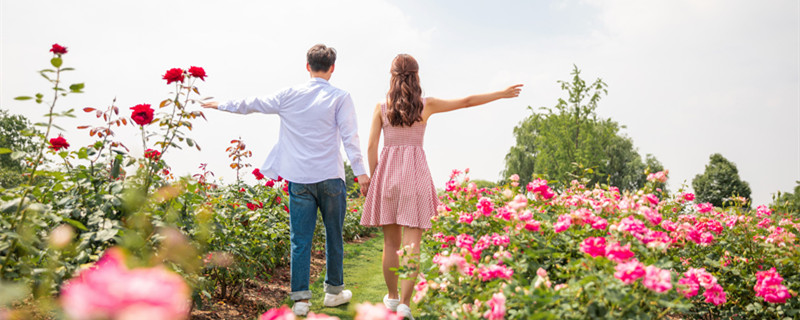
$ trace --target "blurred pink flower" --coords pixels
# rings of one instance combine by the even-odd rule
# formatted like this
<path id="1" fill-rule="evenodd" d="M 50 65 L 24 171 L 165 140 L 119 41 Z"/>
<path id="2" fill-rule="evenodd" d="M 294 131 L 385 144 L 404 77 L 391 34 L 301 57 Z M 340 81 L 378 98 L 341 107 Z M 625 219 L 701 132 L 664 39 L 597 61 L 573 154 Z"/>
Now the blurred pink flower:
<path id="1" fill-rule="evenodd" d="M 471 250 L 475 240 L 473 239 L 475 238 L 470 235 L 466 234 L 461 234 L 456 237 L 456 247 L 463 248 L 469 250 Z"/>
<path id="2" fill-rule="evenodd" d="M 602 230 L 606 229 L 608 226 L 608 222 L 606 219 L 602 218 L 598 218 L 593 222 L 592 222 L 591 226 L 593 229 Z"/>
<path id="3" fill-rule="evenodd" d="M 570 227 L 572 222 L 572 218 L 568 215 L 564 214 L 566 215 L 561 215 L 558 217 L 558 221 L 554 224 L 554 230 L 557 234 L 566 230 Z"/>
<path id="4" fill-rule="evenodd" d="M 604 237 L 589 237 L 584 240 L 580 245 L 581 251 L 593 257 L 601 256 L 605 256 L 606 252 L 606 241 Z"/>
<path id="5" fill-rule="evenodd" d="M 356 313 L 355 320 L 402 320 L 403 317 L 392 312 L 381 303 L 374 305 L 366 302 L 356 306 Z"/>
<path id="6" fill-rule="evenodd" d="M 513 270 L 504 266 L 500 265 L 491 265 L 478 268 L 478 275 L 481 280 L 485 282 L 490 281 L 496 279 L 510 279 L 513 274 Z"/>
<path id="7" fill-rule="evenodd" d="M 495 293 L 489 301 L 486 302 L 490 309 L 483 314 L 484 318 L 491 320 L 500 320 L 504 319 L 506 311 L 505 304 L 506 299 L 503 293 L 499 292 L 500 293 Z"/>
<path id="8" fill-rule="evenodd" d="M 494 206 L 490 199 L 489 199 L 485 197 L 481 197 L 476 205 L 477 209 L 485 216 L 490 216 L 492 211 L 494 210 Z"/>
<path id="9" fill-rule="evenodd" d="M 707 288 L 703 295 L 707 299 L 703 300 L 708 303 L 711 303 L 715 305 L 720 305 L 726 303 L 726 294 L 722 288 L 719 284 L 714 284 L 711 288 Z"/>
<path id="10" fill-rule="evenodd" d="M 774 303 L 785 303 L 791 296 L 786 287 L 782 283 L 783 279 L 773 266 L 769 271 L 758 271 L 756 274 L 757 282 L 754 288 L 757 297 L 763 297 L 767 302 Z"/>
<path id="11" fill-rule="evenodd" d="M 769 216 L 772 214 L 772 210 L 766 206 L 764 205 L 759 205 L 757 208 L 757 216 L 760 217 L 765 216 L 763 215 Z"/>
<path id="12" fill-rule="evenodd" d="M 678 287 L 676 287 L 676 290 L 687 298 L 697 295 L 699 290 L 699 284 L 696 280 L 689 277 L 682 277 L 678 282 Z"/>
<path id="13" fill-rule="evenodd" d="M 281 306 L 283 307 L 278 308 L 274 308 L 269 310 L 260 316 L 258 320 L 292 320 L 296 319 L 294 314 L 291 309 L 290 309 L 285 305 Z"/>
<path id="14" fill-rule="evenodd" d="M 645 275 L 643 281 L 644 286 L 653 291 L 660 293 L 666 292 L 672 288 L 671 279 L 671 274 L 669 270 L 664 270 L 652 265 L 645 267 Z"/>
<path id="15" fill-rule="evenodd" d="M 634 260 L 624 263 L 619 263 L 615 268 L 616 272 L 615 272 L 614 276 L 626 284 L 631 284 L 640 278 L 644 277 L 645 271 L 643 264 L 638 261 L 634 259 Z"/>
<path id="16" fill-rule="evenodd" d="M 524 228 L 529 231 L 539 231 L 540 229 L 540 222 L 535 220 L 530 220 L 532 221 L 528 221 L 525 225 Z"/>
<path id="17" fill-rule="evenodd" d="M 713 206 L 711 203 L 706 202 L 706 203 L 695 204 L 694 208 L 695 208 L 696 211 L 700 213 L 706 213 L 712 211 L 714 207 Z"/>
<path id="18" fill-rule="evenodd" d="M 647 194 L 643 197 L 645 197 L 645 199 L 653 205 L 658 205 L 659 201 L 658 197 L 652 194 Z"/>
<path id="19" fill-rule="evenodd" d="M 606 256 L 608 259 L 618 263 L 626 262 L 633 258 L 635 254 L 630 250 L 631 244 L 629 243 L 624 246 L 620 246 L 619 242 L 614 242 L 608 244 L 606 248 Z"/>
<path id="20" fill-rule="evenodd" d="M 683 193 L 681 196 L 684 200 L 689 201 L 693 201 L 695 199 L 695 195 L 692 193 Z"/>
<path id="21" fill-rule="evenodd" d="M 468 224 L 472 223 L 472 222 L 474 219 L 474 217 L 472 213 L 468 212 L 460 212 L 459 215 L 458 221 L 459 223 Z"/>
<path id="22" fill-rule="evenodd" d="M 191 302 L 189 288 L 180 276 L 160 266 L 149 268 L 128 269 L 124 262 L 124 254 L 120 248 L 111 248 L 90 268 L 82 271 L 74 278 L 65 283 L 61 290 L 60 302 L 66 314 L 74 320 L 93 319 L 134 319 L 144 315 L 150 320 L 187 319 Z"/>

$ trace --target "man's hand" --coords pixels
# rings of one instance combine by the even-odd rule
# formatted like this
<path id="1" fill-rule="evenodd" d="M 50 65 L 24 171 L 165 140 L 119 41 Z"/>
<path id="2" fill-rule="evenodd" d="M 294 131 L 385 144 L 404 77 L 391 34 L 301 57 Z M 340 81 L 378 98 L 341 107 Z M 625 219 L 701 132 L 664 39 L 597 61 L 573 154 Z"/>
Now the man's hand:
<path id="1" fill-rule="evenodd" d="M 219 103 L 215 101 L 210 101 L 212 102 L 205 102 L 201 104 L 201 107 L 206 108 L 217 109 L 219 105 Z"/>
<path id="2" fill-rule="evenodd" d="M 366 197 L 370 179 L 366 174 L 362 174 L 364 175 L 359 175 L 357 178 L 360 186 L 361 194 Z"/>

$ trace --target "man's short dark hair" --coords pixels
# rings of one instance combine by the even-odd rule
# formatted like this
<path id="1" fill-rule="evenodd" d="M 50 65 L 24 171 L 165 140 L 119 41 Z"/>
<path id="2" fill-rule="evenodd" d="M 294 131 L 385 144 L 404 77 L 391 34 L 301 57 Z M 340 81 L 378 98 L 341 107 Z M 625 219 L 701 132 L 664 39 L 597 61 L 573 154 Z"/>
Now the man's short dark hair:
<path id="1" fill-rule="evenodd" d="M 307 55 L 307 61 L 312 71 L 316 72 L 320 71 L 327 72 L 330 68 L 335 62 L 336 58 L 336 49 L 328 47 L 323 44 L 317 44 L 308 50 Z"/>

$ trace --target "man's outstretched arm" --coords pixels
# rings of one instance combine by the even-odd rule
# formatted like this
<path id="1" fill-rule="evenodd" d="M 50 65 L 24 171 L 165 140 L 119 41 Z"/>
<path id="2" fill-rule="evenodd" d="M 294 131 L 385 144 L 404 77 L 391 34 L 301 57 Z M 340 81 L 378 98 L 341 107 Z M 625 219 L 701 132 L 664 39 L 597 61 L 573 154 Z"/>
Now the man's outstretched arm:
<path id="1" fill-rule="evenodd" d="M 268 114 L 277 114 L 280 110 L 280 97 L 284 92 L 282 91 L 266 97 L 258 97 L 234 100 L 227 101 L 223 103 L 220 103 L 216 101 L 205 102 L 201 104 L 201 107 L 221 110 L 235 113 L 246 114 L 256 112 Z"/>

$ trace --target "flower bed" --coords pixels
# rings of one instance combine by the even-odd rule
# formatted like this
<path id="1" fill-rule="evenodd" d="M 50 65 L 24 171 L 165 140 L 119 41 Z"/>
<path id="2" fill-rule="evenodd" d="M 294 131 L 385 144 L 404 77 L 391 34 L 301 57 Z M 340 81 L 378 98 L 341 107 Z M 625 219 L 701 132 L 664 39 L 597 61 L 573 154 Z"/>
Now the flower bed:
<path id="1" fill-rule="evenodd" d="M 744 209 L 741 201 L 723 209 L 702 203 L 693 203 L 693 194 L 680 192 L 669 195 L 654 186 L 667 180 L 665 172 L 651 175 L 647 187 L 632 193 L 623 193 L 614 187 L 589 189 L 574 180 L 567 190 L 555 192 L 540 178 L 525 186 L 518 186 L 516 182 L 494 189 L 480 189 L 455 170 L 442 198 L 443 204 L 424 244 L 423 265 L 430 265 L 419 281 L 415 298 L 424 314 L 463 319 L 608 318 L 662 318 L 669 314 L 692 318 L 795 318 L 800 317 L 800 304 L 797 297 L 800 280 L 797 236 L 800 232 L 800 219 L 761 206 L 756 210 Z"/>

